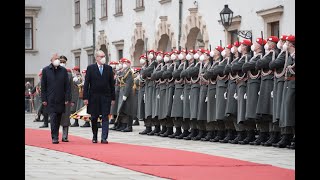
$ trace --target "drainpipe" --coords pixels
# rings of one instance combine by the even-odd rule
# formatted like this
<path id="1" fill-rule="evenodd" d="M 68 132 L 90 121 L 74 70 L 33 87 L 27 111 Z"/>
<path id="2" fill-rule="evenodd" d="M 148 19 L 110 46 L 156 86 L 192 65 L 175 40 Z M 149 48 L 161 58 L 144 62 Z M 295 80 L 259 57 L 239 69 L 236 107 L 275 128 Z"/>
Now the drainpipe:
<path id="1" fill-rule="evenodd" d="M 180 41 L 181 39 L 181 31 L 182 17 L 182 2 L 183 4 L 182 0 L 179 0 L 179 27 L 178 42 L 178 48 L 181 49 Z"/>

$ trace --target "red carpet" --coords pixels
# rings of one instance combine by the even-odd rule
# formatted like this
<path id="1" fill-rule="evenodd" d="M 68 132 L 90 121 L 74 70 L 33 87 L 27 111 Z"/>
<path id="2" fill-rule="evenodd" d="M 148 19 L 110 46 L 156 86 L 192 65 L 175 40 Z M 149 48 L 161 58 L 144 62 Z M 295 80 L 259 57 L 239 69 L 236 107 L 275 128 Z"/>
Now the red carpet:
<path id="1" fill-rule="evenodd" d="M 51 139 L 50 131 L 46 130 L 25 129 L 25 133 L 26 137 L 25 142 L 26 145 L 35 146 L 68 153 L 88 158 L 93 159 L 113 165 L 122 167 L 147 174 L 170 179 L 180 179 L 223 180 L 231 180 L 235 179 L 240 180 L 295 180 L 295 171 L 264 164 L 253 163 L 251 162 L 228 158 L 180 150 L 134 145 L 110 142 L 107 144 L 92 144 L 90 139 L 85 139 L 80 137 L 69 135 L 70 142 L 66 143 L 52 144 Z"/>

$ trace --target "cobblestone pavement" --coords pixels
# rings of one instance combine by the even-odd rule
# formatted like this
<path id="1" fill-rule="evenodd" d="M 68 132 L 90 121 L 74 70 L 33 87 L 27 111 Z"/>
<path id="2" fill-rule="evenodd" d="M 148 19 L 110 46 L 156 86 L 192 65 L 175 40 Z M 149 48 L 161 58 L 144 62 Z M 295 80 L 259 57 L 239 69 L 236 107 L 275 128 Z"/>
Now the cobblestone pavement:
<path id="1" fill-rule="evenodd" d="M 131 144 L 176 149 L 202 153 L 238 159 L 257 163 L 268 164 L 289 169 L 295 169 L 295 150 L 290 150 L 290 149 L 247 145 L 238 145 L 217 143 L 197 141 L 192 141 L 180 140 L 155 136 L 140 135 L 137 133 L 144 129 L 143 122 L 140 120 L 140 126 L 133 126 L 133 132 L 126 133 L 114 131 L 109 131 L 108 141 Z M 48 163 L 47 158 L 54 159 L 58 157 L 53 154 L 59 154 L 62 152 L 56 152 L 49 156 L 34 156 L 35 152 L 37 154 L 41 153 L 45 154 L 52 150 L 50 150 L 26 146 L 26 165 L 31 167 L 26 168 L 26 178 L 30 177 L 35 177 L 35 175 L 39 175 L 40 180 L 43 175 L 53 171 L 60 166 L 69 168 L 70 164 L 55 165 L 54 163 Z M 145 179 L 151 178 L 154 176 L 148 176 L 142 173 L 135 172 L 138 174 L 136 175 L 131 175 L 134 171 L 91 160 L 91 165 L 88 159 L 84 160 L 85 158 L 75 156 L 64 153 L 62 153 L 68 155 L 65 157 L 72 159 L 70 162 L 74 159 L 78 158 L 77 162 L 85 162 L 90 169 L 84 168 L 80 168 L 83 164 L 79 163 L 70 173 L 74 175 L 79 173 L 79 177 L 88 175 L 88 171 L 92 173 L 92 165 L 97 166 L 97 176 L 98 180 L 103 175 L 104 171 L 99 171 L 99 167 L 106 167 L 106 169 L 110 168 L 110 173 L 104 174 L 104 177 L 115 177 L 119 178 L 126 177 L 128 180 L 127 174 L 130 178 Z M 91 128 L 70 127 L 69 134 L 86 138 L 91 142 L 92 135 Z M 42 122 L 33 122 L 34 118 L 34 114 L 25 114 L 25 127 L 38 129 Z M 101 129 L 99 129 L 98 142 L 100 139 Z M 46 168 L 32 168 L 33 166 L 37 167 L 48 167 Z M 75 171 L 79 168 L 81 172 Z M 68 139 L 72 142 L 72 137 Z M 81 126 L 84 122 L 80 121 Z M 72 119 L 70 123 L 74 123 Z M 62 158 L 60 154 L 58 158 Z M 51 129 L 47 128 L 45 129 L 49 130 Z M 120 172 L 117 174 L 114 172 Z"/>

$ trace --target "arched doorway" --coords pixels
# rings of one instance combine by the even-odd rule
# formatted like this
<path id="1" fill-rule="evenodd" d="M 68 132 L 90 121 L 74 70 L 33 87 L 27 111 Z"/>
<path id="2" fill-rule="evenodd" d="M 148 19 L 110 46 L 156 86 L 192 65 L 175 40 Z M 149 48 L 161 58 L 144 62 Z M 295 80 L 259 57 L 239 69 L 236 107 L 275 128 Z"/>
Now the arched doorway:
<path id="1" fill-rule="evenodd" d="M 100 48 L 100 50 L 102 50 L 105 54 L 106 58 L 105 56 L 106 60 L 106 64 L 110 63 L 109 62 L 108 50 L 107 49 L 105 44 L 102 44 Z"/>
<path id="2" fill-rule="evenodd" d="M 195 27 L 191 29 L 187 37 L 187 41 L 185 45 L 186 48 L 189 49 L 195 49 L 204 48 L 205 46 L 203 39 L 203 35 L 201 33 L 199 28 Z"/>
<path id="3" fill-rule="evenodd" d="M 171 42 L 168 35 L 166 34 L 162 34 L 158 44 L 157 52 L 158 51 L 168 52 L 171 51 L 172 47 L 172 43 Z"/>
<path id="4" fill-rule="evenodd" d="M 142 39 L 138 39 L 136 42 L 135 46 L 134 57 L 134 61 L 133 66 L 140 66 L 139 62 L 139 58 L 141 54 L 142 54 L 144 49 L 143 50 L 144 46 L 144 41 Z"/>

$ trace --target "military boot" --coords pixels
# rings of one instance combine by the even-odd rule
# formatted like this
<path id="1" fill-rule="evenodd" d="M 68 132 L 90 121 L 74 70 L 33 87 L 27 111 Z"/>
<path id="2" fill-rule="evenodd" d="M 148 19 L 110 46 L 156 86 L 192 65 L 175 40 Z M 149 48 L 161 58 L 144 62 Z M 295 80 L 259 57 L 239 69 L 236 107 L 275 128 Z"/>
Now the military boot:
<path id="1" fill-rule="evenodd" d="M 225 138 L 225 130 L 218 130 L 217 134 L 215 138 L 208 140 L 211 142 L 219 142 L 217 141 L 221 140 Z"/>
<path id="2" fill-rule="evenodd" d="M 165 133 L 167 131 L 167 127 L 163 125 L 162 126 L 161 131 L 157 133 L 155 133 L 156 136 L 160 136 L 160 135 Z"/>
<path id="3" fill-rule="evenodd" d="M 238 141 L 243 141 L 246 137 L 246 132 L 244 131 L 237 131 L 237 137 L 236 135 L 235 139 L 227 141 L 230 143 L 233 144 L 237 144 L 240 142 Z"/>
<path id="4" fill-rule="evenodd" d="M 121 124 L 120 122 L 115 122 L 112 128 L 109 129 L 111 130 L 115 130 L 119 128 L 120 128 Z"/>
<path id="5" fill-rule="evenodd" d="M 139 126 L 140 124 L 138 119 L 135 119 L 134 124 L 133 122 L 133 126 Z"/>
<path id="6" fill-rule="evenodd" d="M 168 137 L 168 136 L 173 134 L 173 127 L 167 127 L 167 129 L 165 133 L 164 134 L 160 134 L 161 137 Z"/>
<path id="7" fill-rule="evenodd" d="M 204 130 L 199 130 L 199 132 L 197 136 L 192 138 L 192 140 L 196 140 L 196 141 L 201 139 L 205 137 L 206 135 L 206 131 Z"/>
<path id="8" fill-rule="evenodd" d="M 144 131 L 140 132 L 139 133 L 139 134 L 143 135 L 147 135 L 146 134 L 151 132 L 152 131 L 152 127 L 150 126 L 146 126 L 146 129 Z"/>
<path id="9" fill-rule="evenodd" d="M 116 131 L 120 131 L 124 130 L 127 126 L 127 123 L 121 123 L 121 126 L 120 127 L 116 129 Z"/>
<path id="10" fill-rule="evenodd" d="M 111 119 L 109 123 L 110 124 L 114 124 L 115 123 L 115 119 Z"/>
<path id="11" fill-rule="evenodd" d="M 201 138 L 201 141 L 209 141 L 209 140 L 214 138 L 215 136 L 214 135 L 214 131 L 208 131 L 205 137 Z"/>
<path id="12" fill-rule="evenodd" d="M 183 138 L 188 136 L 190 133 L 188 130 L 184 130 L 183 133 L 178 136 L 175 136 L 176 139 L 183 139 Z"/>
<path id="13" fill-rule="evenodd" d="M 293 134 L 284 134 L 281 139 L 278 143 L 272 144 L 273 147 L 277 147 L 282 148 L 286 147 L 286 146 L 291 144 L 291 141 L 293 137 Z"/>
<path id="14" fill-rule="evenodd" d="M 227 131 L 227 136 L 223 139 L 218 141 L 221 143 L 227 143 L 230 141 L 228 140 L 233 140 L 235 138 L 234 131 L 235 130 L 230 129 L 228 130 Z"/>
<path id="15" fill-rule="evenodd" d="M 155 130 L 150 131 L 152 132 L 147 133 L 147 135 L 151 135 L 152 136 L 156 134 L 154 133 L 159 133 L 161 131 L 160 126 L 161 125 L 156 125 L 154 129 Z"/>
<path id="16" fill-rule="evenodd" d="M 89 122 L 90 121 L 86 121 L 82 126 L 79 127 L 91 127 L 91 126 Z"/>
<path id="17" fill-rule="evenodd" d="M 170 135 L 167 136 L 170 138 L 175 138 L 177 136 L 181 135 L 182 133 L 181 127 L 176 127 L 176 129 L 175 133 L 174 133 Z"/>
<path id="18" fill-rule="evenodd" d="M 272 144 L 274 144 L 280 141 L 280 132 L 272 132 L 269 139 L 264 143 L 263 144 L 261 143 L 263 146 L 272 146 Z"/>
<path id="19" fill-rule="evenodd" d="M 268 134 L 270 133 L 266 132 L 260 132 L 258 137 L 255 141 L 248 143 L 251 145 L 260 145 L 262 143 L 266 142 L 268 139 Z"/>
<path id="20" fill-rule="evenodd" d="M 255 140 L 255 131 L 254 130 L 251 130 L 247 131 L 247 136 L 243 141 L 239 141 L 238 143 L 243 145 L 248 144 L 253 141 Z"/>
<path id="21" fill-rule="evenodd" d="M 79 127 L 78 119 L 75 119 L 74 123 L 69 127 Z"/>
<path id="22" fill-rule="evenodd" d="M 198 130 L 197 129 L 193 129 L 192 127 L 191 132 L 187 137 L 183 137 L 183 139 L 187 140 L 191 140 L 192 138 L 197 136 L 198 134 Z"/>

